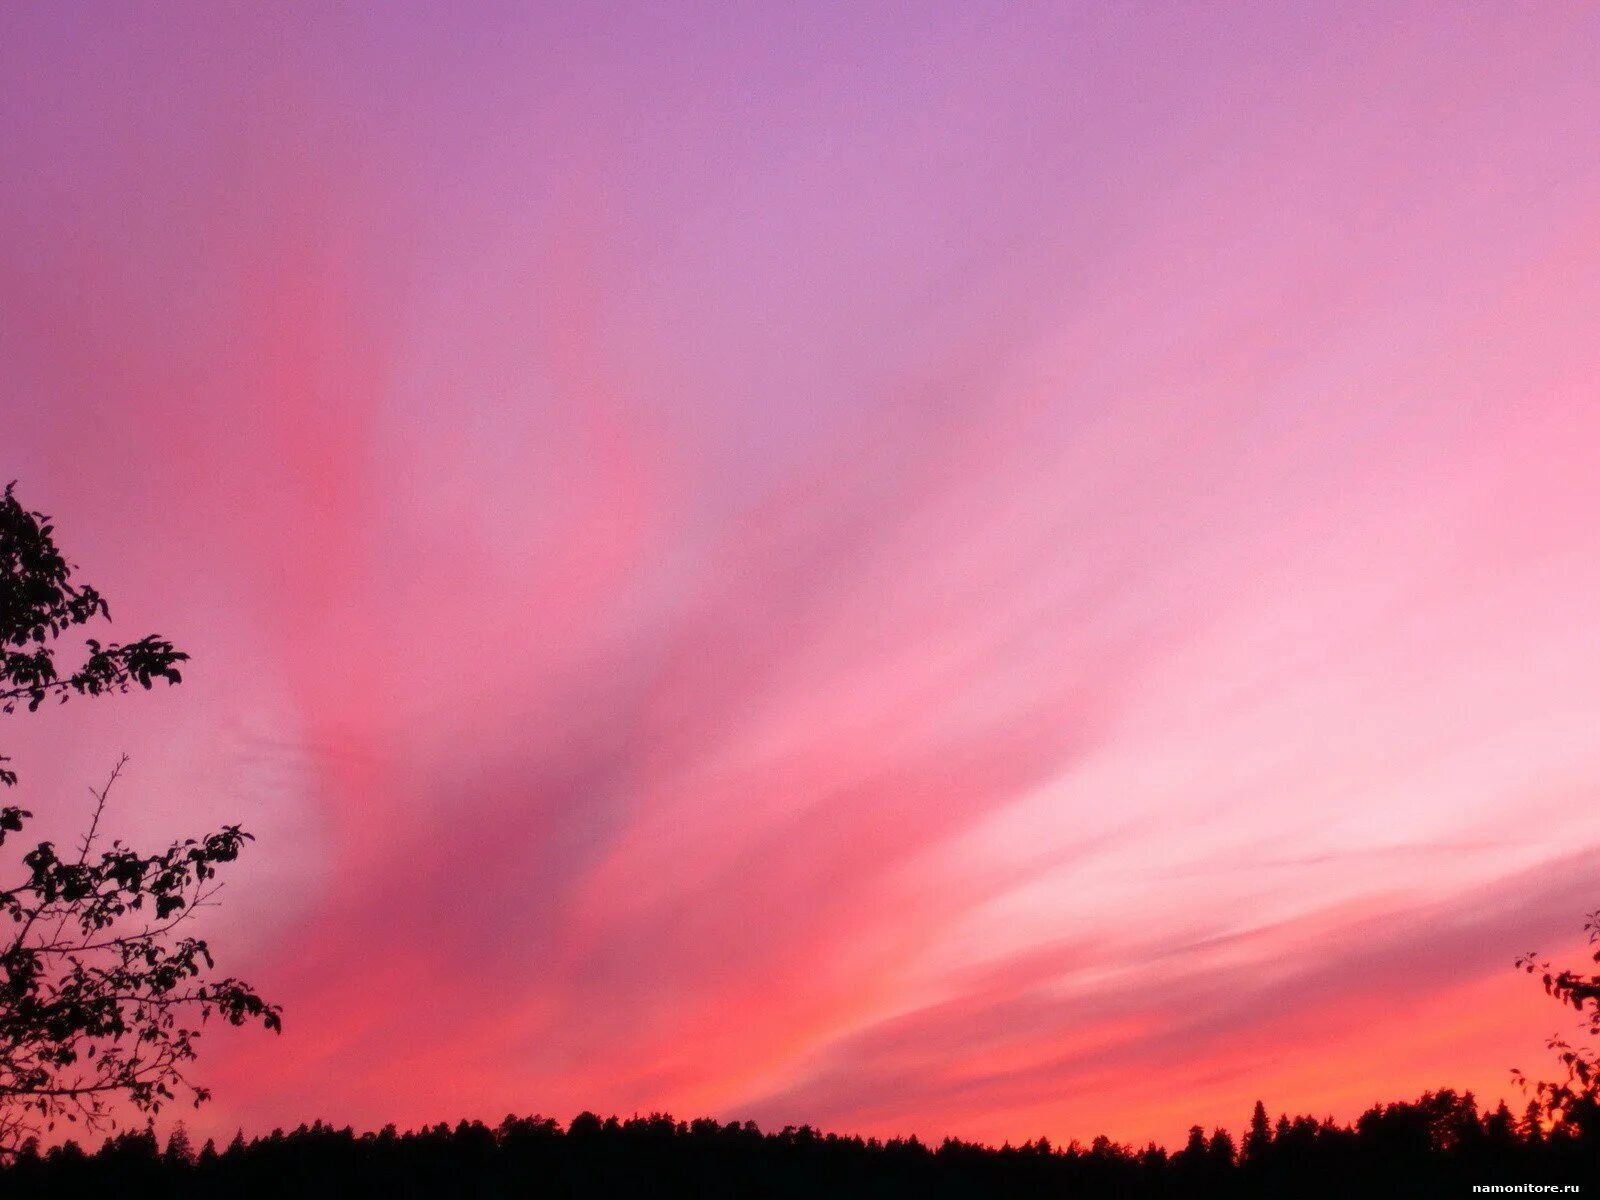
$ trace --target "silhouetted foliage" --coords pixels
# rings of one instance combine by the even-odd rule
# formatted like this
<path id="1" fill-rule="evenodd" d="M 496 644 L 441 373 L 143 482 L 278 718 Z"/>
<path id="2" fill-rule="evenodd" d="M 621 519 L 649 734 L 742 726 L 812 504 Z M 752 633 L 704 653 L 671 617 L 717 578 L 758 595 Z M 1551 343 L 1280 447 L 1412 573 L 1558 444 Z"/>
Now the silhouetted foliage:
<path id="1" fill-rule="evenodd" d="M 58 1118 L 100 1127 L 120 1101 L 152 1114 L 184 1088 L 197 1105 L 209 1095 L 184 1077 L 203 1023 L 213 1015 L 236 1025 L 254 1020 L 279 1029 L 279 1011 L 237 978 L 205 979 L 214 964 L 207 942 L 177 930 L 217 890 L 217 867 L 235 860 L 249 835 L 234 826 L 145 855 L 115 841 L 100 845 L 100 826 L 112 788 L 127 761 L 124 756 L 98 792 L 82 841 L 64 857 L 50 841 L 23 852 L 10 885 L 0 884 L 0 912 L 11 919 L 12 934 L 0 942 L 0 1154 L 13 1152 L 27 1136 L 55 1128 Z M 154 635 L 122 646 L 86 639 L 83 662 L 62 673 L 53 643 L 72 628 L 110 616 L 106 602 L 94 588 L 75 583 L 46 516 L 23 508 L 8 485 L 0 504 L 0 712 L 34 711 L 49 697 L 93 696 L 182 679 L 176 666 L 188 657 Z M 0 807 L 0 848 L 23 830 L 32 813 L 17 806 Z M 0 786 L 15 786 L 16 772 L 0 766 Z"/>
<path id="2" fill-rule="evenodd" d="M 1592 1131 L 1600 1128 L 1600 1057 L 1593 1047 L 1576 1045 L 1558 1035 L 1549 1038 L 1548 1047 L 1555 1053 L 1563 1069 L 1563 1077 L 1553 1081 L 1533 1081 L 1517 1070 L 1512 1074 L 1533 1096 L 1528 1119 L 1559 1125 L 1583 1124 Z M 1580 1029 L 1591 1035 L 1600 1035 L 1600 975 L 1571 970 L 1556 971 L 1533 951 L 1518 958 L 1516 965 L 1530 974 L 1540 974 L 1545 992 L 1564 1005 L 1569 1005 L 1581 1015 Z M 1583 927 L 1590 945 L 1600 947 L 1600 910 L 1589 915 Z M 1595 949 L 1591 961 L 1600 964 L 1600 949 Z"/>
<path id="3" fill-rule="evenodd" d="M 148 690 L 157 679 L 174 685 L 182 680 L 177 665 L 189 658 L 167 641 L 151 634 L 128 644 L 103 645 L 93 638 L 84 639 L 86 653 L 79 664 L 62 675 L 52 643 L 73 628 L 110 616 L 108 604 L 94 587 L 72 581 L 72 568 L 55 544 L 49 517 L 24 508 L 14 495 L 15 483 L 9 484 L 0 500 L 0 712 L 13 713 L 20 704 L 35 712 L 49 697 L 64 702 L 71 697 L 127 691 L 134 682 Z M 16 773 L 0 765 L 0 784 L 15 785 Z M 11 761 L 0 754 L 0 764 Z"/>
<path id="4" fill-rule="evenodd" d="M 1240 1156 L 1228 1131 L 1195 1129 L 1182 1151 L 1123 1146 L 1102 1138 L 1058 1148 L 1043 1140 L 998 1148 L 949 1139 L 933 1147 L 914 1138 L 881 1140 L 822 1133 L 806 1125 L 765 1133 L 749 1122 L 679 1121 L 660 1113 L 621 1120 L 583 1112 L 564 1128 L 551 1118 L 508 1116 L 493 1129 L 479 1122 L 358 1134 L 321 1123 L 247 1140 L 238 1135 L 221 1154 L 210 1143 L 195 1157 L 175 1132 L 164 1154 L 152 1130 L 119 1133 L 90 1155 L 71 1143 L 42 1152 L 35 1146 L 0 1173 L 0 1185 L 28 1195 L 118 1194 L 128 1197 L 541 1197 L 1118 1197 L 1159 1199 L 1185 1197 L 1306 1198 L 1364 1196 L 1463 1196 L 1477 1184 L 1591 1184 L 1600 1179 L 1593 1136 L 1566 1128 L 1543 1137 L 1520 1128 L 1502 1108 L 1482 1118 L 1472 1095 L 1441 1090 L 1412 1102 L 1374 1106 L 1352 1126 L 1308 1117 L 1280 1117 L 1274 1132 L 1260 1105 Z"/>

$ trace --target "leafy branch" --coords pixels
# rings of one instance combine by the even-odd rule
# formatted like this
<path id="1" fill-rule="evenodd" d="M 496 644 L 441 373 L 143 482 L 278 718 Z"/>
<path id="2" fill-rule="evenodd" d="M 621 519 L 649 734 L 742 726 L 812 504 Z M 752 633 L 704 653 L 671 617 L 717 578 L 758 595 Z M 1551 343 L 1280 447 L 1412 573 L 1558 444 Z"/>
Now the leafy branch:
<path id="1" fill-rule="evenodd" d="M 1553 1124 L 1573 1123 L 1595 1118 L 1600 1112 L 1600 1056 L 1591 1046 L 1577 1045 L 1557 1034 L 1547 1040 L 1547 1048 L 1554 1052 L 1563 1070 L 1563 1078 L 1551 1081 L 1531 1081 L 1521 1070 L 1512 1070 L 1513 1078 L 1532 1095 L 1545 1117 Z M 1565 1005 L 1570 1005 L 1583 1016 L 1582 1027 L 1590 1036 L 1600 1035 L 1600 974 L 1555 969 L 1532 951 L 1517 958 L 1515 966 L 1530 974 L 1539 974 L 1545 993 Z M 1600 911 L 1588 915 L 1584 928 L 1590 946 L 1600 947 Z M 1592 962 L 1600 965 L 1600 948 L 1591 953 Z"/>
<path id="2" fill-rule="evenodd" d="M 10 917 L 17 931 L 0 956 L 0 1134 L 7 1142 L 53 1128 L 61 1118 L 97 1129 L 107 1123 L 118 1096 L 143 1113 L 154 1113 L 184 1090 L 198 1106 L 210 1092 L 188 1081 L 185 1068 L 195 1059 L 202 1026 L 214 1016 L 236 1026 L 254 1022 L 280 1032 L 282 1012 L 240 979 L 206 977 L 215 965 L 205 939 L 171 935 L 218 890 L 217 868 L 235 860 L 249 836 L 233 825 L 199 839 L 184 839 L 155 854 L 143 855 L 115 841 L 97 852 L 98 827 L 111 789 L 126 762 L 125 756 L 97 796 L 94 812 L 77 856 L 63 859 L 50 842 L 41 842 L 22 858 L 26 876 L 0 891 L 0 913 Z"/>

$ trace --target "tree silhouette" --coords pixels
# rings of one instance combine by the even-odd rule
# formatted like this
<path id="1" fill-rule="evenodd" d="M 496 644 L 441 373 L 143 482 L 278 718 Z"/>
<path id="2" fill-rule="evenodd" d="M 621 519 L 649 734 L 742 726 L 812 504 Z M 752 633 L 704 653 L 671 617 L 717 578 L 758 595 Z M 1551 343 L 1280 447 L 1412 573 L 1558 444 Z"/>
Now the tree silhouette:
<path id="1" fill-rule="evenodd" d="M 913 1138 L 847 1137 L 799 1125 L 765 1132 L 751 1122 L 679 1121 L 660 1113 L 619 1118 L 582 1113 L 565 1127 L 550 1118 L 508 1116 L 494 1128 L 477 1121 L 360 1133 L 318 1122 L 251 1138 L 236 1136 L 220 1154 L 210 1142 L 192 1157 L 180 1138 L 163 1153 L 150 1129 L 120 1133 L 88 1155 L 72 1141 L 41 1154 L 33 1147 L 0 1170 L 0 1191 L 22 1195 L 118 1195 L 125 1198 L 298 1197 L 540 1197 L 846 1198 L 1115 1197 L 1131 1200 L 1344 1200 L 1349 1196 L 1460 1197 L 1479 1185 L 1594 1185 L 1600 1163 L 1594 1140 L 1569 1129 L 1537 1135 L 1518 1129 L 1501 1108 L 1483 1117 L 1470 1096 L 1445 1089 L 1407 1102 L 1376 1105 L 1352 1125 L 1306 1116 L 1279 1119 L 1276 1135 L 1244 1159 L 1226 1131 L 1193 1130 L 1185 1147 L 1172 1154 L 1153 1144 L 1140 1150 L 1102 1137 L 1058 1147 L 1045 1140 L 995 1147 L 948 1138 L 935 1147 Z M 1250 1125 L 1271 1127 L 1263 1105 Z"/>
<path id="2" fill-rule="evenodd" d="M 235 860 L 249 836 L 236 825 L 144 855 L 116 841 L 102 846 L 100 828 L 111 791 L 128 760 L 123 756 L 98 792 L 81 842 L 64 857 L 51 842 L 40 842 L 21 855 L 12 884 L 0 887 L 0 912 L 11 919 L 13 932 L 0 940 L 0 1155 L 13 1154 L 25 1140 L 65 1119 L 95 1128 L 109 1122 L 118 1100 L 150 1115 L 185 1089 L 197 1105 L 209 1096 L 205 1088 L 188 1083 L 184 1069 L 195 1057 L 200 1024 L 215 1015 L 237 1026 L 253 1020 L 279 1030 L 280 1012 L 239 979 L 206 979 L 214 964 L 207 942 L 179 929 L 217 891 L 217 867 Z M 56 546 L 49 518 L 18 503 L 12 485 L 0 500 L 0 712 L 34 711 L 48 699 L 98 695 L 182 680 L 176 665 L 188 657 L 154 634 L 121 646 L 85 639 L 86 654 L 75 668 L 58 667 L 55 642 L 72 628 L 110 617 L 106 601 L 94 588 L 73 582 L 71 567 Z M 15 805 L 0 808 L 0 848 L 15 840 L 32 814 Z M 0 786 L 15 786 L 17 773 L 0 764 Z"/>
<path id="3" fill-rule="evenodd" d="M 109 607 L 95 587 L 72 582 L 70 566 L 53 541 L 54 528 L 44 514 L 25 509 L 15 497 L 13 482 L 0 499 L 0 712 L 12 714 L 20 703 L 33 712 L 51 696 L 62 702 L 72 697 L 127 691 L 134 682 L 148 690 L 158 678 L 173 684 L 182 681 L 177 665 L 189 657 L 153 634 L 124 645 L 103 645 L 95 639 L 85 639 L 86 654 L 78 666 L 62 674 L 51 643 L 72 628 L 99 618 L 109 620 Z M 15 772 L 0 765 L 0 785 L 15 785 Z M 11 760 L 0 754 L 1 765 Z"/>
<path id="4" fill-rule="evenodd" d="M 1519 1069 L 1512 1074 L 1534 1097 L 1529 1113 L 1550 1124 L 1581 1124 L 1591 1129 L 1600 1129 L 1600 1057 L 1592 1047 L 1575 1045 L 1559 1035 L 1551 1037 L 1547 1043 L 1563 1068 L 1563 1078 L 1552 1081 L 1530 1081 Z M 1600 974 L 1587 974 L 1569 969 L 1556 971 L 1533 951 L 1517 958 L 1516 965 L 1530 974 L 1540 973 L 1545 992 L 1564 1005 L 1570 1004 L 1582 1017 L 1581 1029 L 1592 1035 L 1600 1035 Z M 1600 947 L 1600 911 L 1589 914 L 1584 926 L 1589 945 Z M 1595 949 L 1591 961 L 1600 964 L 1600 949 Z"/>
<path id="5" fill-rule="evenodd" d="M 1265 1106 L 1261 1100 L 1256 1101 L 1242 1148 L 1242 1156 L 1245 1161 L 1257 1162 L 1268 1152 L 1272 1139 L 1272 1132 Z"/>

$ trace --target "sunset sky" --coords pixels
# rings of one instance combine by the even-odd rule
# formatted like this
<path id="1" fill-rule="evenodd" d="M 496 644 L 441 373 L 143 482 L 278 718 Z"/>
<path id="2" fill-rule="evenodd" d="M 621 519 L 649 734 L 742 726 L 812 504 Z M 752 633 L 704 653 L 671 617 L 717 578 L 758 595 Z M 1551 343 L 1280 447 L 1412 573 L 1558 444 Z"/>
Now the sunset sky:
<path id="1" fill-rule="evenodd" d="M 1600 892 L 1600 18 L 1590 5 L 473 4 L 300 6 L 8 5 L 0 16 L 0 469 L 112 604 L 114 635 L 165 634 L 193 655 L 181 688 L 9 719 L 2 735 L 43 833 L 68 838 L 120 750 L 133 755 L 114 824 L 144 842 L 237 820 L 258 836 L 206 923 L 222 965 L 285 1006 L 285 1033 L 211 1035 L 199 1072 L 217 1096 L 190 1127 L 222 1136 L 320 1117 L 364 1127 L 520 1113 L 669 1112 L 922 1137 L 1177 1139 L 1191 1123 L 1240 1125 L 1253 1105 L 1339 1116 L 1440 1085 L 1512 1097 L 1508 1068 L 1544 1069 L 1544 1037 L 1571 1024 L 1511 959 L 1572 948 Z"/>

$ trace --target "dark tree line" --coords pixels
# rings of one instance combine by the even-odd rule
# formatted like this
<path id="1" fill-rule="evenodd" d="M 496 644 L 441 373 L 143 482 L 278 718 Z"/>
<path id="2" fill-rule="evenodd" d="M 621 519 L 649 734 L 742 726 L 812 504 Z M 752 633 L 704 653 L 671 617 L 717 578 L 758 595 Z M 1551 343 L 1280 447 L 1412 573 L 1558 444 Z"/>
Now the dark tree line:
<path id="1" fill-rule="evenodd" d="M 1183 1148 L 1130 1147 L 1102 1138 L 1055 1148 L 1047 1140 L 997 1148 L 950 1139 L 936 1146 L 911 1139 L 886 1141 L 821 1133 L 807 1126 L 763 1133 L 754 1123 L 682 1122 L 660 1114 L 623 1120 L 581 1114 L 564 1127 L 551 1119 L 508 1117 L 493 1128 L 477 1122 L 360 1134 L 319 1123 L 218 1147 L 208 1141 L 197 1153 L 181 1127 L 162 1145 L 150 1129 L 111 1136 L 91 1155 L 72 1142 L 43 1151 L 31 1143 L 0 1176 L 0 1186 L 10 1194 L 47 1196 L 200 1197 L 745 1197 L 1216 1197 L 1304 1198 L 1368 1196 L 1467 1196 L 1474 1185 L 1531 1183 L 1600 1185 L 1600 1131 L 1589 1119 L 1548 1128 L 1537 1102 L 1517 1116 L 1503 1105 L 1484 1113 L 1471 1095 L 1440 1090 L 1410 1102 L 1375 1106 L 1350 1125 L 1305 1116 L 1270 1120 L 1260 1104 L 1241 1137 L 1195 1127 Z"/>

